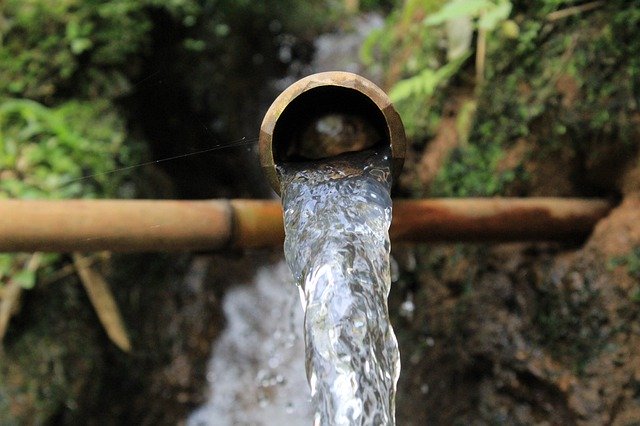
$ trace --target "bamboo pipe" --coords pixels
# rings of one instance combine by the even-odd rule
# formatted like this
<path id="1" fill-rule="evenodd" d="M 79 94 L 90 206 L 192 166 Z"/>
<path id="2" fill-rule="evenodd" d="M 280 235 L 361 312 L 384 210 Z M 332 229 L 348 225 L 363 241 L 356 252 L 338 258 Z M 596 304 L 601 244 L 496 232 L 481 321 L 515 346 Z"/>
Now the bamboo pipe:
<path id="1" fill-rule="evenodd" d="M 228 248 L 255 248 L 281 246 L 283 241 L 282 207 L 277 200 L 238 200 L 183 201 L 147 200 L 1 200 L 0 205 L 0 252 L 61 252 L 110 250 L 119 252 L 210 251 Z M 612 206 L 605 200 L 537 198 L 522 199 L 494 198 L 488 199 L 457 199 L 399 200 L 394 202 L 390 234 L 393 241 L 424 242 L 466 241 L 471 242 L 545 241 L 586 238 L 599 219 L 605 216 Z"/>
<path id="2" fill-rule="evenodd" d="M 391 239 L 395 241 L 424 242 L 502 242 L 525 241 L 559 241 L 571 239 L 584 239 L 589 235 L 597 222 L 608 214 L 612 207 L 608 201 L 600 199 L 544 198 L 470 198 L 460 199 L 404 200 L 395 202 L 393 208 L 393 218 L 390 231 Z"/>
<path id="3" fill-rule="evenodd" d="M 364 145 L 368 148 L 381 145 L 388 146 L 391 152 L 391 170 L 394 180 L 398 177 L 403 167 L 406 150 L 406 137 L 401 119 L 388 96 L 372 82 L 356 74 L 339 71 L 330 71 L 310 75 L 292 84 L 275 99 L 265 115 L 261 126 L 258 146 L 260 163 L 264 174 L 274 191 L 280 195 L 280 184 L 276 166 L 284 163 L 313 159 L 304 157 L 299 149 L 301 145 L 311 144 L 318 148 L 320 144 L 316 141 L 303 140 L 303 130 L 327 114 L 352 116 L 357 117 L 374 129 L 379 141 L 375 144 L 371 139 Z M 348 152 L 353 149 L 346 148 L 343 152 Z M 355 151 L 365 147 L 354 147 Z"/>
<path id="4" fill-rule="evenodd" d="M 246 248 L 274 245 L 282 240 L 282 210 L 276 203 L 245 200 L 180 201 L 140 200 L 2 200 L 0 204 L 0 251 L 8 252 L 25 251 L 43 251 L 60 252 L 108 250 L 122 252 L 151 251 L 197 251 L 216 250 L 235 244 L 239 247 Z"/>

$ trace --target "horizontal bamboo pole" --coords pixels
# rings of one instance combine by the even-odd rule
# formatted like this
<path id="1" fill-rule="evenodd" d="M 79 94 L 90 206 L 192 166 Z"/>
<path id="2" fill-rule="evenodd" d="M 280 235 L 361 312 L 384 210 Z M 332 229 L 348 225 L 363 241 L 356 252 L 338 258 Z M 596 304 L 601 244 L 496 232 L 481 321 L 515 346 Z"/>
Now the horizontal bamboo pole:
<path id="1" fill-rule="evenodd" d="M 0 205 L 0 252 L 32 252 L 36 251 L 61 252 L 110 250 L 119 252 L 172 251 L 207 251 L 228 248 L 256 248 L 282 245 L 283 238 L 282 210 L 279 202 L 274 200 L 219 200 L 197 201 L 131 200 L 1 200 Z M 606 215 L 612 206 L 605 200 L 536 198 L 524 199 L 486 199 L 456 199 L 402 200 L 394 202 L 393 221 L 390 232 L 392 240 L 416 242 L 460 241 L 537 241 L 579 239 L 587 236 L 597 221 Z"/>
<path id="2" fill-rule="evenodd" d="M 0 204 L 0 251 L 45 251 L 60 252 L 108 250 L 125 251 L 204 250 L 227 244 L 232 223 L 232 211 L 227 202 L 187 201 L 107 200 L 62 200 L 58 201 L 30 200 L 2 200 Z"/>
<path id="3" fill-rule="evenodd" d="M 609 212 L 612 206 L 608 201 L 595 199 L 537 198 L 469 198 L 459 199 L 404 200 L 393 203 L 393 220 L 390 231 L 391 239 L 397 241 L 424 242 L 453 242 L 457 241 L 472 242 L 547 241 L 560 241 L 570 239 L 582 239 L 588 236 L 597 222 Z"/>

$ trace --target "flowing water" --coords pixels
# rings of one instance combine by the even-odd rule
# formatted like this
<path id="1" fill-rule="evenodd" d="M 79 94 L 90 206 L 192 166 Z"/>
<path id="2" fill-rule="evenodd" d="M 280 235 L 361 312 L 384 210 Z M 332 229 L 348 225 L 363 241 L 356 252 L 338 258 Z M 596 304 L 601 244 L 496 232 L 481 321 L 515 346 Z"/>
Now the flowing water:
<path id="1" fill-rule="evenodd" d="M 220 426 L 231 425 L 272 426 L 276 425 L 303 426 L 313 423 L 314 409 L 311 405 L 309 387 L 304 376 L 303 314 L 293 288 L 291 274 L 282 262 L 274 266 L 268 266 L 258 271 L 252 283 L 237 287 L 226 294 L 223 302 L 227 325 L 223 334 L 215 343 L 207 377 L 210 382 L 210 399 L 190 416 L 187 422 L 190 426 Z M 281 91 L 304 75 L 316 72 L 339 69 L 360 73 L 376 82 L 376 75 L 366 75 L 358 61 L 360 44 L 370 31 L 382 25 L 382 17 L 375 15 L 365 15 L 354 21 L 353 32 L 324 34 L 316 39 L 316 55 L 311 65 L 292 64 L 290 77 L 274 82 L 274 90 Z M 363 392 L 346 393 L 351 402 L 339 405 L 346 408 L 350 403 L 357 409 L 362 406 L 361 418 L 353 423 L 365 424 L 372 411 L 364 402 L 381 401 L 380 409 L 393 423 L 392 402 L 398 370 L 396 352 L 386 364 L 393 364 L 381 392 L 368 388 L 375 398 L 361 398 Z M 377 187 L 381 197 L 388 201 L 388 172 L 382 169 L 374 183 L 369 180 L 365 185 L 372 184 Z M 382 272 L 377 309 L 383 309 L 386 319 L 386 294 L 383 287 L 388 285 L 388 272 Z M 379 244 L 386 244 L 386 224 L 370 222 L 366 226 L 380 228 L 380 233 L 372 238 Z M 325 382 L 316 385 L 315 400 L 327 394 Z M 366 355 L 370 372 L 377 357 Z M 369 329 L 360 327 L 360 321 L 350 326 L 366 334 Z M 376 200 L 364 210 L 378 209 L 380 200 Z M 377 211 L 386 215 L 381 221 L 387 221 L 389 212 L 386 207 Z M 362 380 L 354 374 L 340 376 Z M 391 345 L 392 351 L 397 351 L 394 340 Z M 325 416 L 326 422 L 331 423 L 330 417 Z M 365 291 L 374 290 L 372 284 Z M 369 350 L 375 348 L 367 343 Z M 370 424 L 384 424 L 376 421 Z M 351 297 L 344 300 L 355 300 Z"/>
<path id="2" fill-rule="evenodd" d="M 391 205 L 390 190 L 391 180 L 389 151 L 369 151 L 345 154 L 334 159 L 318 161 L 311 164 L 291 164 L 280 168 L 286 233 L 285 256 L 298 284 L 305 313 L 304 323 L 307 373 L 314 409 L 314 425 L 394 425 L 394 399 L 400 367 L 397 343 L 389 321 L 387 299 L 390 288 L 389 236 L 388 231 L 391 220 Z"/>
<path id="3" fill-rule="evenodd" d="M 311 424 L 313 412 L 310 404 L 308 386 L 304 373 L 304 349 L 301 324 L 303 317 L 289 268 L 281 261 L 274 265 L 267 265 L 259 269 L 251 284 L 236 286 L 226 293 L 223 305 L 227 326 L 215 344 L 207 376 L 211 386 L 211 397 L 208 402 L 193 413 L 187 421 L 189 426 L 307 426 Z"/>

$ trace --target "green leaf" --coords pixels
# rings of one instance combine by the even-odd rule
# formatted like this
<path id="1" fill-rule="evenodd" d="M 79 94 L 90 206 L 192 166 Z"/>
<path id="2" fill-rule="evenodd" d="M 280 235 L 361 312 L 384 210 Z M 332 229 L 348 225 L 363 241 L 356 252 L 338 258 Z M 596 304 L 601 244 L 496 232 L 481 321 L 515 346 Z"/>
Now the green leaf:
<path id="1" fill-rule="evenodd" d="M 15 255 L 2 253 L 1 255 L 0 253 L 0 278 L 4 277 L 2 276 L 7 276 L 11 270 L 13 262 Z"/>
<path id="2" fill-rule="evenodd" d="M 197 39 L 187 38 L 186 38 L 183 43 L 185 49 L 190 50 L 196 52 L 201 52 L 205 50 L 206 46 L 206 45 L 205 41 Z"/>
<path id="3" fill-rule="evenodd" d="M 450 62 L 436 70 L 426 69 L 417 75 L 400 81 L 393 86 L 389 93 L 389 95 L 393 102 L 398 102 L 414 96 L 427 98 L 431 97 L 439 85 L 446 81 L 459 70 L 460 67 L 469 56 L 469 53 L 462 57 Z"/>
<path id="4" fill-rule="evenodd" d="M 503 1 L 499 4 L 494 6 L 486 10 L 486 13 L 482 14 L 480 17 L 478 24 L 479 27 L 488 31 L 494 30 L 499 24 L 507 19 L 511 13 L 512 5 L 509 1 Z"/>
<path id="5" fill-rule="evenodd" d="M 36 280 L 36 275 L 35 271 L 24 269 L 13 275 L 12 279 L 25 289 L 30 289 L 34 287 Z"/>
<path id="6" fill-rule="evenodd" d="M 481 11 L 495 8 L 495 4 L 488 0 L 454 0 L 447 3 L 437 12 L 427 17 L 423 22 L 426 25 L 439 25 L 453 19 L 465 16 L 470 16 L 474 17 L 479 15 Z"/>
<path id="7" fill-rule="evenodd" d="M 72 52 L 76 55 L 78 55 L 88 50 L 93 46 L 93 43 L 90 39 L 86 38 L 76 38 L 71 41 L 70 46 Z"/>

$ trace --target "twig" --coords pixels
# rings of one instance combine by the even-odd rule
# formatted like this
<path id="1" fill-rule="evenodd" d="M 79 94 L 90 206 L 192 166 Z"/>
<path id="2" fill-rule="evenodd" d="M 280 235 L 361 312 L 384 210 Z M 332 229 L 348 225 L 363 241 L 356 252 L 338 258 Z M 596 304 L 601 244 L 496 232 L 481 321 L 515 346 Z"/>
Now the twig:
<path id="1" fill-rule="evenodd" d="M 484 75 L 486 52 L 486 40 L 487 30 L 481 27 L 478 30 L 477 46 L 476 51 L 476 61 L 475 65 L 476 69 L 476 86 L 479 87 L 483 83 L 484 79 Z"/>
<path id="2" fill-rule="evenodd" d="M 83 285 L 100 321 L 111 341 L 117 346 L 125 352 L 130 352 L 131 348 L 130 340 L 127 333 L 119 310 L 114 297 L 105 279 L 98 273 L 90 268 L 88 259 L 77 253 L 73 253 L 72 257 L 77 271 Z"/>
<path id="3" fill-rule="evenodd" d="M 0 343 L 1 343 L 6 333 L 10 319 L 12 315 L 15 304 L 19 298 L 23 287 L 15 280 L 9 280 L 4 289 L 2 300 L 0 300 Z"/>
<path id="4" fill-rule="evenodd" d="M 547 15 L 546 19 L 549 21 L 554 21 L 566 18 L 567 17 L 584 12 L 595 9 L 604 5 L 606 2 L 602 0 L 599 0 L 588 3 L 559 10 L 551 13 Z"/>
<path id="5" fill-rule="evenodd" d="M 15 308 L 23 289 L 22 285 L 17 281 L 10 278 L 4 288 L 0 302 L 0 344 L 1 344 L 8 328 L 10 319 L 14 312 Z M 41 255 L 40 253 L 34 253 L 29 259 L 25 267 L 28 271 L 35 271 L 39 267 Z"/>
<path id="6" fill-rule="evenodd" d="M 76 271 L 76 266 L 72 263 L 64 266 L 58 269 L 43 277 L 39 281 L 39 285 L 48 285 L 60 280 L 75 273 Z M 91 266 L 97 262 L 103 259 L 104 255 L 102 254 L 94 254 L 85 258 L 88 266 Z"/>

